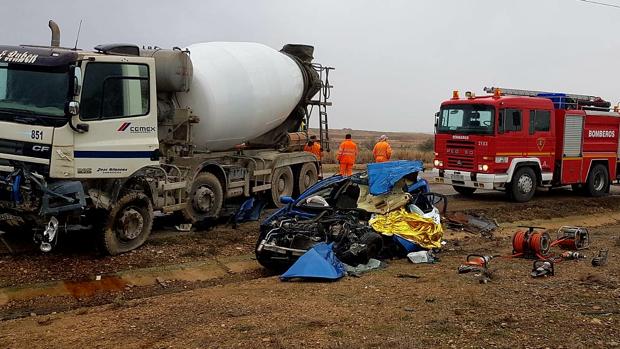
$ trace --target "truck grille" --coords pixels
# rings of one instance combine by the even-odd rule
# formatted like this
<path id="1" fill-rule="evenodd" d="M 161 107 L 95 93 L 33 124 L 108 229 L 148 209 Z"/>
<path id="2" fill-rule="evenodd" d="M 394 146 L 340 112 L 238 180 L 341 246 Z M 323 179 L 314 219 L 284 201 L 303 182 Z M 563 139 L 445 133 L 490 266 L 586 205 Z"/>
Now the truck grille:
<path id="1" fill-rule="evenodd" d="M 474 170 L 475 162 L 475 142 L 471 141 L 449 140 L 447 143 L 447 168 L 451 169 Z"/>

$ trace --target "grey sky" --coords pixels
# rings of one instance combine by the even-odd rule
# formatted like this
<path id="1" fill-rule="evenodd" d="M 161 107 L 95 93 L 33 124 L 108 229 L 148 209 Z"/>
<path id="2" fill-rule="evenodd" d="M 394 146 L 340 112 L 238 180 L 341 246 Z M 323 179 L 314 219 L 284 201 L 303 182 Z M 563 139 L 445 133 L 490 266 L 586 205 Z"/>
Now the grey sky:
<path id="1" fill-rule="evenodd" d="M 599 95 L 617 104 L 620 97 L 615 77 L 620 47 L 619 30 L 615 27 L 620 9 L 592 5 L 576 0 L 521 0 L 517 1 L 413 0 L 316 0 L 312 1 L 280 0 L 161 1 L 137 0 L 73 1 L 66 0 L 44 1 L 22 0 L 4 3 L 0 22 L 1 44 L 48 44 L 50 36 L 46 21 L 52 17 L 60 24 L 63 46 L 73 46 L 79 20 L 84 19 L 79 47 L 89 49 L 98 43 L 126 42 L 164 47 L 181 46 L 204 41 L 257 41 L 279 49 L 284 43 L 306 43 L 315 45 L 316 61 L 337 67 L 332 77 L 334 106 L 331 111 L 330 126 L 372 130 L 432 132 L 434 114 L 442 100 L 449 98 L 453 89 L 481 92 L 483 86 L 497 86 Z M 608 0 L 609 3 L 620 4 L 620 0 Z"/>

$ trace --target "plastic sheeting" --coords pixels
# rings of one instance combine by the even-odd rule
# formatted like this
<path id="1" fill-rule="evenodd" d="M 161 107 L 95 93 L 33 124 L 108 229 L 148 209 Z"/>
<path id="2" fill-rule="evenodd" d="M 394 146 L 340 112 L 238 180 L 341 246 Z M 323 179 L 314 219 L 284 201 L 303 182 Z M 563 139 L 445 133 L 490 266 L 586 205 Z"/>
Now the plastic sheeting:
<path id="1" fill-rule="evenodd" d="M 430 214 L 423 216 L 416 213 L 407 212 L 404 208 L 399 210 L 391 212 L 384 215 L 375 215 L 369 222 L 374 230 L 386 236 L 390 236 L 397 234 L 401 237 L 416 243 L 426 249 L 441 248 L 441 240 L 443 236 L 443 230 L 441 224 L 438 219 L 438 213 L 436 209 Z"/>
<path id="2" fill-rule="evenodd" d="M 296 278 L 307 279 L 316 279 L 337 280 L 346 275 L 345 267 L 341 261 L 337 258 L 332 249 L 333 243 L 327 244 L 323 242 L 316 245 L 309 250 L 298 259 L 285 273 L 280 276 L 280 279 L 284 281 Z"/>
<path id="3" fill-rule="evenodd" d="M 368 164 L 368 176 L 369 180 L 370 194 L 375 195 L 381 195 L 390 192 L 396 183 L 405 176 L 409 174 L 422 171 L 424 168 L 422 161 L 416 160 L 403 160 L 399 161 L 395 161 L 379 163 L 372 163 Z"/>

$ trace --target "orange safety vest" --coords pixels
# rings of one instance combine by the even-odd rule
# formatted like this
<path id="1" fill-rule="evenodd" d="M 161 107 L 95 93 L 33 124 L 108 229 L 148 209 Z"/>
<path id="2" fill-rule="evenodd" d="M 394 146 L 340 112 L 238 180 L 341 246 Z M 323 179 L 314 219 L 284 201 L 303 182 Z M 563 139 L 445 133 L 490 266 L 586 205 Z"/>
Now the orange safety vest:
<path id="1" fill-rule="evenodd" d="M 313 142 L 312 146 L 308 146 L 307 143 L 304 147 L 304 150 L 313 154 L 314 154 L 320 161 L 322 157 L 321 146 L 318 142 Z"/>
<path id="2" fill-rule="evenodd" d="M 375 159 L 375 162 L 382 162 L 389 161 L 391 157 L 392 153 L 392 151 L 391 147 L 389 143 L 385 141 L 381 141 L 375 144 L 373 151 L 373 155 Z"/>
<path id="3" fill-rule="evenodd" d="M 349 139 L 345 139 L 339 146 L 339 150 L 337 155 L 337 159 L 339 163 L 348 164 L 354 164 L 358 154 L 358 150 L 357 146 L 353 141 Z"/>

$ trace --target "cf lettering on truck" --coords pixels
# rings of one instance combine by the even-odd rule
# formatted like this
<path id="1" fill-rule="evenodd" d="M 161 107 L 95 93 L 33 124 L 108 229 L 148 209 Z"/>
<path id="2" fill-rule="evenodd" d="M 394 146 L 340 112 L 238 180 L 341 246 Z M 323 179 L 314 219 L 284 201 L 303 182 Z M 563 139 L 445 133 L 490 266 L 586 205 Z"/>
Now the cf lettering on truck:
<path id="1" fill-rule="evenodd" d="M 327 107 L 331 105 L 328 76 L 332 69 L 313 62 L 313 46 L 287 45 L 280 51 L 255 43 L 199 43 L 184 49 L 139 48 L 135 45 L 99 45 L 92 51 L 61 48 L 59 27 L 51 20 L 52 42 L 50 46 L 0 46 L 0 229 L 31 232 L 43 251 L 51 251 L 59 235 L 69 231 L 97 234 L 102 251 L 117 255 L 141 246 L 150 234 L 155 210 L 164 213 L 180 212 L 192 223 L 219 217 L 225 208 L 235 207 L 251 196 L 263 194 L 280 206 L 280 196 L 291 196 L 304 191 L 318 180 L 319 164 L 315 156 L 302 150 L 308 139 L 307 126 L 314 110 L 319 111 L 320 141 L 328 151 Z"/>
<path id="2" fill-rule="evenodd" d="M 609 192 L 610 183 L 618 177 L 619 140 L 620 114 L 617 109 L 611 110 L 609 102 L 594 96 L 499 88 L 484 88 L 489 95 L 478 97 L 468 92 L 466 98 L 460 98 L 456 90 L 453 94 L 453 98 L 442 103 L 436 119 L 434 170 L 437 182 L 451 184 L 458 193 L 471 196 L 477 189 L 493 189 L 505 191 L 508 197 L 518 202 L 524 202 L 531 199 L 538 187 L 557 187 L 570 185 L 574 190 L 593 196 L 600 196 Z"/>

